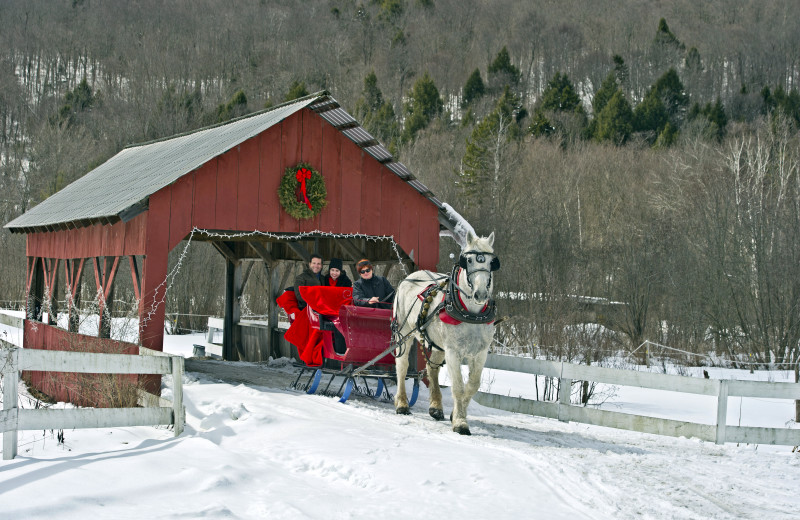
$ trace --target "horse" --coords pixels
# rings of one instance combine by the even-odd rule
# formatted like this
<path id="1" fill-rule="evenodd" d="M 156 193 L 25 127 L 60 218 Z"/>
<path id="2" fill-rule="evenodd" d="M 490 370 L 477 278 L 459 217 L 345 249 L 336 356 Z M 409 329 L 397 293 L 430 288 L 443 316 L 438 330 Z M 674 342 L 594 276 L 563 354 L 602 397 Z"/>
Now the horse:
<path id="1" fill-rule="evenodd" d="M 393 305 L 393 340 L 395 344 L 397 387 L 394 402 L 397 414 L 410 414 L 405 385 L 405 379 L 409 365 L 409 353 L 414 350 L 414 338 L 423 346 L 428 345 L 427 377 L 429 381 L 430 395 L 429 414 L 436 420 L 444 420 L 441 391 L 438 380 L 439 370 L 446 363 L 451 378 L 454 409 L 450 416 L 453 431 L 463 435 L 471 435 L 466 418 L 468 404 L 479 388 L 481 375 L 494 334 L 495 305 L 492 298 L 493 272 L 499 269 L 500 263 L 493 250 L 494 232 L 487 237 L 479 237 L 469 231 L 458 261 L 450 275 L 428 271 L 417 271 L 405 278 L 398 286 Z M 467 383 L 462 380 L 461 361 L 467 359 L 469 370 Z"/>

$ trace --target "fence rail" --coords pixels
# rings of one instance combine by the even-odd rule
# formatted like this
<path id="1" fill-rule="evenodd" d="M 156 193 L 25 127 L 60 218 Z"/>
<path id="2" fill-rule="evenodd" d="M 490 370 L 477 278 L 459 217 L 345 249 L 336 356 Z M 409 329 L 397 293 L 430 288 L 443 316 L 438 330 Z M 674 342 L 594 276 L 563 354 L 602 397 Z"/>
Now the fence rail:
<path id="1" fill-rule="evenodd" d="M 628 430 L 663 435 L 693 437 L 721 444 L 728 442 L 743 442 L 757 444 L 800 445 L 800 429 L 731 426 L 727 424 L 727 411 L 728 397 L 735 396 L 800 400 L 800 383 L 781 383 L 753 381 L 702 379 L 682 376 L 649 373 L 509 356 L 489 354 L 485 368 L 559 378 L 559 398 L 557 402 L 548 402 L 481 392 L 475 395 L 475 401 L 482 405 L 513 412 Z M 576 380 L 713 396 L 717 397 L 716 423 L 710 425 L 602 410 L 570 404 L 571 384 Z"/>
<path id="2" fill-rule="evenodd" d="M 24 325 L 24 320 L 23 318 L 4 313 L 0 310 L 0 324 L 22 329 Z"/>
<path id="3" fill-rule="evenodd" d="M 92 353 L 22 349 L 0 339 L 0 366 L 4 380 L 3 389 L 3 409 L 0 413 L 0 430 L 3 434 L 3 458 L 8 461 L 17 455 L 18 430 L 91 428 L 157 425 L 162 424 L 173 425 L 175 436 L 182 434 L 185 421 L 185 409 L 183 405 L 182 381 L 184 369 L 184 359 L 179 356 L 173 356 L 140 348 L 140 356 L 121 354 L 96 354 Z M 139 391 L 139 402 L 144 408 L 87 408 L 65 409 L 18 409 L 18 395 L 19 373 L 23 370 L 88 373 L 139 374 L 173 375 L 173 402 L 143 391 Z"/>

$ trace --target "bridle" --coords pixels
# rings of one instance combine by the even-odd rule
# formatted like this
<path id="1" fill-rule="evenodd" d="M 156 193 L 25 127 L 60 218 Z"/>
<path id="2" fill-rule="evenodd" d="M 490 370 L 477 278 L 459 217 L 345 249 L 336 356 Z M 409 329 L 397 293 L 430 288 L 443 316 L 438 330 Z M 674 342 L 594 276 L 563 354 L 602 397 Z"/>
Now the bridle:
<path id="1" fill-rule="evenodd" d="M 492 282 L 492 272 L 496 271 L 500 269 L 500 262 L 498 257 L 493 253 L 478 251 L 465 251 L 467 252 L 462 252 L 459 258 L 458 266 L 465 270 L 467 275 L 466 278 L 468 284 L 474 295 L 474 286 L 471 277 L 478 272 L 485 272 L 489 273 L 489 281 L 487 286 L 491 286 Z M 487 255 L 493 257 L 489 264 L 489 269 L 483 268 L 484 267 L 470 269 L 470 263 L 485 264 Z M 468 255 L 474 255 L 474 262 L 470 262 Z"/>

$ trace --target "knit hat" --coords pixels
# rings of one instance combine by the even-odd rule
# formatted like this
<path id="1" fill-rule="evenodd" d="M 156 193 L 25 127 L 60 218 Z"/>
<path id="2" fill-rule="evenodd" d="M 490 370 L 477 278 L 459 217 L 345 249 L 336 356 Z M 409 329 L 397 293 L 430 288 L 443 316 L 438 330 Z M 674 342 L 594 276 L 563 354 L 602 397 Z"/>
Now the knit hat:
<path id="1" fill-rule="evenodd" d="M 361 259 L 357 264 L 357 270 L 360 272 L 363 268 L 368 267 L 372 268 L 372 265 L 369 259 Z"/>
<path id="2" fill-rule="evenodd" d="M 329 265 L 329 269 L 337 269 L 341 271 L 343 268 L 343 263 L 341 259 L 337 258 L 331 258 Z"/>

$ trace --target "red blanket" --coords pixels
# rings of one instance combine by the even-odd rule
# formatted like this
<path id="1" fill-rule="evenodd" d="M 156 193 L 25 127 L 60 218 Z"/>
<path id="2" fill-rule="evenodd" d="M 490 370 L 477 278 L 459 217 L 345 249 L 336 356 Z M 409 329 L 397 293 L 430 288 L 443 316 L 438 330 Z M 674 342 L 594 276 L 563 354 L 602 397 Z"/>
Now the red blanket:
<path id="1" fill-rule="evenodd" d="M 338 317 L 341 305 L 348 305 L 352 304 L 352 288 L 348 287 L 314 286 L 300 286 L 300 294 L 312 309 L 322 315 L 332 317 Z"/>
<path id="2" fill-rule="evenodd" d="M 276 299 L 277 304 L 289 315 L 291 324 L 289 328 L 284 335 L 285 339 L 297 347 L 300 359 L 309 366 L 322 366 L 322 332 L 311 327 L 308 316 L 307 311 L 299 309 L 297 300 L 293 291 L 286 291 Z M 290 317 L 294 313 L 294 320 Z"/>

